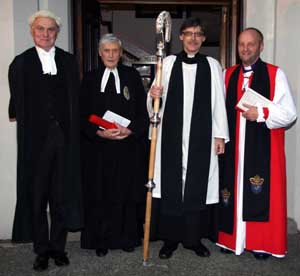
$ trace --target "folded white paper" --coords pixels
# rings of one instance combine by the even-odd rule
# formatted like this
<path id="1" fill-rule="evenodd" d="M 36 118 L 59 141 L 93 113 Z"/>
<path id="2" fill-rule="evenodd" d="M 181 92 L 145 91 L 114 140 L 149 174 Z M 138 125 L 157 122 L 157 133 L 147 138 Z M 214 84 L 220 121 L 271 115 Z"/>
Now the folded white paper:
<path id="1" fill-rule="evenodd" d="M 243 110 L 241 111 L 246 111 L 249 109 L 242 104 L 246 104 L 258 107 L 268 107 L 273 104 L 270 100 L 258 93 L 254 90 L 250 88 L 247 88 L 240 100 L 236 106 L 236 108 Z"/>
<path id="2" fill-rule="evenodd" d="M 131 121 L 128 119 L 124 117 L 109 110 L 107 110 L 103 116 L 102 118 L 110 122 L 114 122 L 124 127 L 128 127 Z"/>

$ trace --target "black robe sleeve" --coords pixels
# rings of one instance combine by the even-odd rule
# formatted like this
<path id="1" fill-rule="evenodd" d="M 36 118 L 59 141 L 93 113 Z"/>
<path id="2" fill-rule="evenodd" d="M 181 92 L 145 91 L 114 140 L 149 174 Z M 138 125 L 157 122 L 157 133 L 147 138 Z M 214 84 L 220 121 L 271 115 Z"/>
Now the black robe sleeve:
<path id="1" fill-rule="evenodd" d="M 64 197 L 65 203 L 64 205 L 65 213 L 64 221 L 66 229 L 73 231 L 77 231 L 83 227 L 83 214 L 81 182 L 80 155 L 80 106 L 79 108 L 80 81 L 77 61 L 76 61 L 75 57 L 67 52 L 64 52 L 65 63 L 65 67 L 67 78 L 67 86 L 69 98 L 70 121 L 68 147 L 66 154 L 66 181 L 64 189 L 65 193 Z"/>
<path id="2" fill-rule="evenodd" d="M 149 124 L 149 120 L 147 111 L 146 106 L 146 95 L 142 81 L 140 76 L 138 72 L 134 69 L 133 70 L 133 78 L 136 101 L 135 109 L 136 107 L 135 114 L 136 114 L 135 118 L 130 124 L 128 127 L 133 133 L 133 134 L 136 138 L 140 138 L 141 136 L 145 134 L 145 132 L 148 128 Z"/>
<path id="3" fill-rule="evenodd" d="M 80 98 L 80 102 L 81 106 L 80 110 L 81 116 L 81 123 L 80 121 L 82 131 L 89 139 L 93 139 L 97 137 L 100 139 L 101 138 L 96 135 L 97 129 L 98 131 L 98 126 L 91 124 L 88 120 L 88 119 L 91 114 L 91 107 L 92 103 L 91 102 L 93 99 L 93 95 L 91 95 L 94 89 L 92 86 L 93 86 L 96 78 L 96 73 L 94 72 L 90 72 L 84 76 L 81 87 Z"/>
<path id="4" fill-rule="evenodd" d="M 23 61 L 22 55 L 18 57 L 16 57 L 10 65 L 9 67 L 8 76 L 10 91 L 10 96 L 8 113 L 10 119 L 16 119 L 17 114 L 16 113 L 17 108 L 16 107 L 16 95 L 20 85 L 20 80 L 21 76 L 17 73 L 20 71 L 16 68 L 18 68 L 22 67 Z"/>
<path id="5" fill-rule="evenodd" d="M 8 74 L 10 91 L 9 112 L 9 118 L 17 120 L 17 177 L 16 185 L 17 197 L 13 224 L 12 237 L 13 242 L 32 242 L 32 211 L 31 213 L 32 198 L 31 191 L 28 184 L 25 172 L 25 139 L 24 116 L 24 77 L 23 73 L 24 55 L 22 54 L 15 58 L 9 67 L 9 71 Z"/>

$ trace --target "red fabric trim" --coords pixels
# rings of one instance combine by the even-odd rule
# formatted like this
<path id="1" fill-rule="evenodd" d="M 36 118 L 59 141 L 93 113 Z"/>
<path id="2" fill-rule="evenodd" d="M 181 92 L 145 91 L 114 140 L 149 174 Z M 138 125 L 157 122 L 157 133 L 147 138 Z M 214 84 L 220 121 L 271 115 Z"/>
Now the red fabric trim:
<path id="1" fill-rule="evenodd" d="M 265 121 L 268 117 L 269 115 L 269 109 L 266 107 L 263 108 L 264 117 Z"/>
<path id="2" fill-rule="evenodd" d="M 266 63 L 269 75 L 270 81 L 270 100 L 273 101 L 275 90 L 275 84 L 276 76 L 278 68 L 277 66 L 270 64 Z"/>
<path id="3" fill-rule="evenodd" d="M 226 68 L 225 79 L 226 94 L 227 96 L 227 90 L 229 82 L 230 79 L 232 74 L 234 71 L 239 65 L 236 65 L 231 67 L 227 69 Z"/>

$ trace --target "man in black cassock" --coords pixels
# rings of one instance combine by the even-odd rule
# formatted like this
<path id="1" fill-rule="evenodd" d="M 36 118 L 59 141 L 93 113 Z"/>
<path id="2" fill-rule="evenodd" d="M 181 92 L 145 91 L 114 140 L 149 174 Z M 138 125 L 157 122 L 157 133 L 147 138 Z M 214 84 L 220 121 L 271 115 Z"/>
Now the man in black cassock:
<path id="1" fill-rule="evenodd" d="M 140 242 L 142 233 L 142 219 L 138 213 L 143 213 L 143 203 L 145 196 L 144 184 L 146 183 L 148 118 L 146 107 L 146 96 L 139 73 L 133 68 L 119 64 L 122 52 L 120 40 L 112 34 L 105 34 L 99 42 L 99 54 L 101 58 L 99 69 L 86 74 L 82 83 L 81 100 L 82 148 L 82 162 L 85 220 L 85 227 L 82 232 L 81 239 L 81 248 L 96 249 L 97 256 L 101 257 L 106 255 L 109 249 L 122 249 L 127 252 L 132 252 Z M 89 122 L 89 116 L 94 115 L 101 117 L 108 111 L 113 112 L 131 121 L 128 126 L 115 122 L 114 128 L 101 129 L 96 125 Z"/>
<path id="2" fill-rule="evenodd" d="M 60 19 L 47 10 L 35 12 L 29 19 L 30 28 L 35 46 L 16 56 L 9 68 L 9 81 L 11 96 L 9 106 L 9 116 L 11 121 L 16 121 L 17 127 L 18 158 L 17 163 L 17 201 L 13 229 L 12 242 L 33 242 L 34 253 L 38 254 L 32 267 L 38 271 L 45 270 L 48 266 L 49 257 L 53 258 L 56 265 L 60 266 L 69 265 L 69 259 L 64 251 L 68 230 L 77 230 L 82 227 L 80 183 L 79 132 L 79 110 L 78 106 L 79 92 L 79 77 L 75 57 L 54 45 L 60 28 Z M 51 222 L 50 235 L 47 217 L 47 208 L 49 202 Z"/>
<path id="3" fill-rule="evenodd" d="M 163 60 L 162 87 L 153 85 L 150 90 L 148 100 L 148 109 L 151 116 L 152 110 L 152 98 L 161 97 L 160 117 L 162 122 L 158 132 L 155 160 L 154 180 L 155 186 L 152 193 L 153 199 L 151 226 L 152 239 L 163 239 L 164 244 L 159 253 L 161 260 L 170 258 L 181 242 L 185 248 L 193 250 L 199 257 L 207 257 L 211 254 L 202 242 L 202 238 L 209 238 L 216 241 L 217 230 L 214 213 L 219 199 L 218 155 L 224 153 L 225 143 L 228 139 L 228 133 L 222 74 L 222 70 L 218 61 L 213 58 L 199 53 L 202 43 L 206 40 L 203 26 L 198 18 L 189 18 L 181 25 L 179 37 L 183 45 L 183 51 L 176 55 L 170 55 Z"/>

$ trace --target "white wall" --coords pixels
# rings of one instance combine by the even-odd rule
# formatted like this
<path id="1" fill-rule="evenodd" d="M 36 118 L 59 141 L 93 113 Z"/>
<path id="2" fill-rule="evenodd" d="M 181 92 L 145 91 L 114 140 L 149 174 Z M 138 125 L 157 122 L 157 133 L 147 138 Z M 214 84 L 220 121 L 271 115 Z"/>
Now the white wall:
<path id="1" fill-rule="evenodd" d="M 71 26 L 72 24 L 71 15 L 70 0 L 43 0 L 43 2 L 48 2 L 48 6 L 44 9 L 48 9 L 55 13 L 55 14 L 61 18 L 62 22 L 62 27 L 60 33 L 56 42 L 56 45 L 64 49 L 64 50 L 72 52 L 73 51 L 72 34 L 72 30 Z"/>
<path id="2" fill-rule="evenodd" d="M 25 0 L 27 1 L 19 0 L 14 0 L 10 2 L 14 3 L 13 4 L 13 12 L 14 28 L 13 32 L 14 36 L 15 50 L 15 55 L 19 54 L 29 47 L 32 47 L 32 40 L 29 32 L 28 21 L 28 17 L 32 14 L 38 9 L 38 5 L 37 0 Z"/>
<path id="3" fill-rule="evenodd" d="M 38 10 L 45 9 L 49 9 L 56 15 L 61 18 L 62 22 L 62 27 L 56 43 L 56 45 L 68 51 L 72 50 L 71 45 L 72 44 L 70 28 L 71 17 L 69 8 L 70 4 L 70 0 L 25 0 L 13 0 L 14 10 L 14 29 L 15 49 L 15 53 L 18 54 L 24 51 L 24 50 L 33 46 L 33 44 L 28 25 L 28 17 L 32 14 Z"/>
<path id="4" fill-rule="evenodd" d="M 10 239 L 11 227 L 13 220 L 14 205 L 16 190 L 16 183 L 15 179 L 16 171 L 16 142 L 15 123 L 10 123 L 8 119 L 8 104 L 9 96 L 8 87 L 7 70 L 10 63 L 14 56 L 14 34 L 13 27 L 14 29 L 13 14 L 13 5 L 11 0 L 1 0 L 0 5 L 0 31 L 2 38 L 0 56 L 0 134 L 0 166 L 1 170 L 0 177 L 0 239 Z"/>
<path id="5" fill-rule="evenodd" d="M 288 76 L 297 106 L 298 116 L 298 121 L 291 129 L 287 131 L 286 140 L 287 169 L 288 175 L 288 212 L 289 216 L 295 219 L 298 225 L 298 229 L 300 229 L 300 188 L 299 184 L 300 174 L 299 168 L 300 156 L 300 120 L 299 116 L 300 104 L 300 80 L 299 76 L 300 72 L 300 54 L 299 56 L 300 42 L 299 30 L 300 22 L 300 0 L 281 0 L 277 2 L 276 43 L 275 59 L 276 63 L 284 69 Z"/>
<path id="6" fill-rule="evenodd" d="M 300 80 L 299 76 L 300 68 L 299 56 L 300 42 L 299 30 L 300 22 L 300 0 L 246 0 L 244 12 L 245 16 L 244 26 L 249 27 L 251 26 L 256 27 L 262 31 L 265 37 L 265 48 L 262 57 L 265 61 L 276 64 L 282 68 L 288 76 L 297 108 L 299 118 L 300 104 L 299 102 L 300 96 Z M 300 175 L 299 167 L 300 157 L 300 143 L 299 138 L 300 132 L 299 119 L 292 128 L 286 131 L 286 148 L 287 170 L 288 210 L 288 216 L 294 219 L 300 230 L 300 187 L 298 183 Z"/>
<path id="7" fill-rule="evenodd" d="M 28 17 L 36 11 L 40 9 L 49 9 L 62 19 L 63 26 L 57 41 L 58 46 L 66 50 L 71 50 L 71 45 L 70 18 L 69 0 L 0 0 L 0 28 L 1 38 L 0 65 L 0 129 L 1 133 L 0 140 L 0 166 L 1 170 L 0 177 L 0 239 L 10 239 L 11 235 L 16 197 L 16 130 L 15 123 L 8 122 L 8 112 L 9 90 L 7 77 L 8 67 L 15 55 L 19 54 L 28 48 L 33 46 L 32 38 L 29 32 L 28 21 Z"/>

